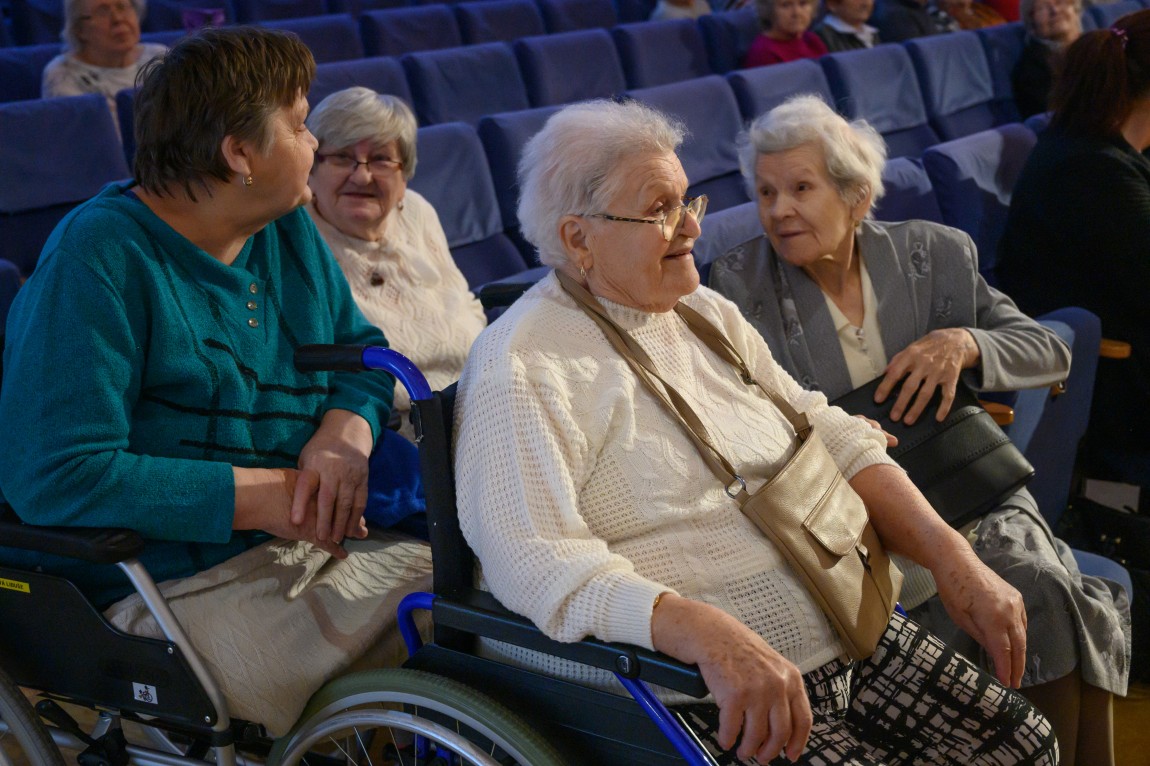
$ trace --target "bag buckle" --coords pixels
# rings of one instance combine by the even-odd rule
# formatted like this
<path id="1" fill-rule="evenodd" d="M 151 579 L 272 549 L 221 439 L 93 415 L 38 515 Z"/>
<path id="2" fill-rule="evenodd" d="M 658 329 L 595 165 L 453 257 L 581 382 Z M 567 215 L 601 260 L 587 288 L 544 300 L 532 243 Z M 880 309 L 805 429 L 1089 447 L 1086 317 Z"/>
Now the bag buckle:
<path id="1" fill-rule="evenodd" d="M 742 477 L 736 474 L 733 479 L 725 488 L 725 492 L 730 499 L 737 499 L 739 495 L 746 492 L 746 482 Z M 732 493 L 732 487 L 739 486 L 739 488 L 736 492 Z"/>

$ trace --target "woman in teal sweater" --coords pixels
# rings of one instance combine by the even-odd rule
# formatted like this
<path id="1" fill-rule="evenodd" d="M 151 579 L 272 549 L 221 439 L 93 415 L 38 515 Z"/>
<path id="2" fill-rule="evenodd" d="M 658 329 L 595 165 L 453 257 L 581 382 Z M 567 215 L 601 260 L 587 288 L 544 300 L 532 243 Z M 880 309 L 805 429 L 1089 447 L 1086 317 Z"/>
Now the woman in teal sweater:
<path id="1" fill-rule="evenodd" d="M 142 559 L 158 581 L 186 578 L 220 565 L 212 587 L 270 561 L 293 550 L 317 568 L 342 566 L 356 547 L 344 543 L 369 537 L 363 521 L 370 453 L 388 419 L 394 381 L 384 374 L 302 374 L 292 366 L 294 348 L 307 343 L 387 344 L 382 332 L 361 317 L 338 266 L 302 207 L 310 198 L 308 176 L 317 143 L 304 124 L 314 63 L 308 49 L 291 34 L 233 27 L 194 34 L 145 70 L 136 100 L 137 138 L 136 181 L 112 185 L 65 217 L 47 242 L 35 272 L 18 294 L 7 325 L 0 421 L 6 444 L 0 455 L 0 491 L 20 517 L 34 524 L 128 527 L 152 541 Z M 103 605 L 119 596 L 112 576 L 76 567 L 69 572 Z M 134 632 L 149 633 L 136 609 L 114 622 Z M 192 638 L 216 627 L 197 624 L 173 605 Z M 308 587 L 283 575 L 280 589 L 297 597 Z M 211 603 L 192 577 L 179 587 Z M 239 702 L 234 713 L 265 719 Z M 270 546 L 266 557 L 255 549 L 260 542 Z M 357 646 L 346 652 L 350 660 L 365 647 Z"/>

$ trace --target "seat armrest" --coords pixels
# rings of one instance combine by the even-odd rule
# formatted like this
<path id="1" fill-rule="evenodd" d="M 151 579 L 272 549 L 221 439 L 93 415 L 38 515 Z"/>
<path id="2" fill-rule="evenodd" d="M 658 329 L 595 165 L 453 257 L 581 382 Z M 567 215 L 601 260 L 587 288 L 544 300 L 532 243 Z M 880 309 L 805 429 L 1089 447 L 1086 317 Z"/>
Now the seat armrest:
<path id="1" fill-rule="evenodd" d="M 698 698 L 706 696 L 708 691 L 697 666 L 684 664 L 662 654 L 631 645 L 604 642 L 590 638 L 576 643 L 559 642 L 547 637 L 529 620 L 506 609 L 489 593 L 471 588 L 462 592 L 436 598 L 433 608 L 433 620 L 437 624 L 520 647 L 541 652 L 661 686 Z"/>
<path id="2" fill-rule="evenodd" d="M 0 542 L 7 547 L 69 557 L 100 564 L 113 564 L 138 556 L 144 548 L 144 540 L 137 532 L 130 530 L 75 527 L 51 527 L 30 525 L 22 522 L 8 505 L 0 505 Z"/>
<path id="3" fill-rule="evenodd" d="M 1013 407 L 1002 402 L 980 399 L 978 403 L 989 413 L 996 424 L 1001 427 L 1009 425 L 1014 421 L 1015 415 Z"/>
<path id="4" fill-rule="evenodd" d="M 1103 338 L 1100 345 L 1100 355 L 1102 358 L 1117 359 L 1125 359 L 1131 357 L 1132 349 L 1128 342 L 1113 339 Z"/>

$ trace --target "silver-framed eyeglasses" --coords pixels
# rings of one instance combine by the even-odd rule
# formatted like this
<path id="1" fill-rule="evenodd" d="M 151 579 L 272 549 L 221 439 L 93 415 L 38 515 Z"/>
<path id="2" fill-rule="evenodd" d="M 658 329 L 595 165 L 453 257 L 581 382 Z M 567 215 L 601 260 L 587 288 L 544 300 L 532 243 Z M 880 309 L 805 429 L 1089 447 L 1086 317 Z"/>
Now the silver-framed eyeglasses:
<path id="1" fill-rule="evenodd" d="M 122 15 L 135 14 L 136 8 L 132 3 L 125 0 L 120 0 L 116 2 L 102 4 L 93 9 L 91 13 L 79 16 L 79 20 L 86 21 L 97 19 L 104 22 L 108 21 L 115 15 Z"/>
<path id="2" fill-rule="evenodd" d="M 659 216 L 652 218 L 638 218 L 618 216 L 604 213 L 583 214 L 587 217 L 594 217 L 612 221 L 654 224 L 659 224 L 665 241 L 670 242 L 678 235 L 686 219 L 684 213 L 690 213 L 695 219 L 696 223 L 701 223 L 706 211 L 708 200 L 707 195 L 700 195 L 695 197 L 683 197 L 681 204 L 663 212 Z"/>
<path id="3" fill-rule="evenodd" d="M 355 172 L 360 165 L 365 165 L 372 175 L 383 175 L 401 169 L 403 165 L 402 161 L 383 156 L 376 156 L 366 160 L 360 160 L 351 155 L 344 153 L 334 153 L 326 154 L 317 152 L 315 156 L 318 161 L 341 171 L 346 171 L 349 175 Z"/>

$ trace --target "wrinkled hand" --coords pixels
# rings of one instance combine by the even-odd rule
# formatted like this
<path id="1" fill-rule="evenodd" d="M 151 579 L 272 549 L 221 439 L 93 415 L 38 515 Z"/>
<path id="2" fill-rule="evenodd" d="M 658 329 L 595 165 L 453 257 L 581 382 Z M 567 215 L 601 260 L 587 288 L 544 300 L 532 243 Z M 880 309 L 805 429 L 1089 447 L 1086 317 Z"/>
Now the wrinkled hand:
<path id="1" fill-rule="evenodd" d="M 294 523 L 291 516 L 293 501 L 304 472 L 288 468 L 282 469 L 237 469 L 237 506 L 234 529 L 257 529 L 284 539 L 306 541 L 341 559 L 346 557 L 347 553 L 340 544 L 331 540 L 320 540 L 315 537 L 317 506 L 314 496 L 305 501 L 303 515 L 301 523 Z"/>
<path id="2" fill-rule="evenodd" d="M 802 755 L 814 721 L 799 669 L 773 649 L 759 636 L 733 617 L 714 607 L 667 592 L 652 616 L 652 631 L 655 648 L 688 663 L 696 663 L 720 710 L 718 740 L 721 747 L 728 750 L 738 741 L 738 757 L 743 760 L 753 757 L 766 764 L 784 752 L 792 762 Z"/>
<path id="3" fill-rule="evenodd" d="M 885 431 L 879 422 L 863 415 L 859 414 L 854 416 L 864 421 L 874 429 L 882 433 L 886 440 L 888 449 L 898 445 L 898 441 L 897 437 L 890 433 Z"/>
<path id="4" fill-rule="evenodd" d="M 904 422 L 909 425 L 914 423 L 922 413 L 937 389 L 942 389 L 942 398 L 936 417 L 939 422 L 946 418 L 954 401 L 958 379 L 962 370 L 976 366 L 980 358 L 978 346 L 969 332 L 961 328 L 943 328 L 935 330 L 908 346 L 893 357 L 888 364 L 883 379 L 875 393 L 875 403 L 884 402 L 899 381 L 905 379 L 897 399 L 891 410 L 891 419 L 897 422 L 905 415 Z"/>
<path id="5" fill-rule="evenodd" d="M 1025 666 L 1027 639 L 1027 619 L 1022 597 L 1017 591 L 987 567 L 969 549 L 942 571 L 933 571 L 943 605 L 956 624 L 985 648 L 993 661 L 996 676 L 1003 684 L 1012 688 L 1019 688 Z"/>
<path id="6" fill-rule="evenodd" d="M 331 541 L 338 546 L 346 536 L 362 538 L 368 534 L 366 524 L 362 518 L 368 495 L 368 459 L 373 445 L 370 425 L 362 417 L 345 410 L 331 410 L 326 413 L 320 426 L 302 450 L 299 459 L 300 476 L 295 486 L 289 521 L 294 525 L 304 524 L 309 515 L 309 503 L 315 503 L 314 524 L 315 538 L 320 541 Z"/>

